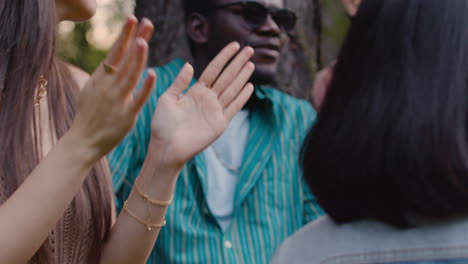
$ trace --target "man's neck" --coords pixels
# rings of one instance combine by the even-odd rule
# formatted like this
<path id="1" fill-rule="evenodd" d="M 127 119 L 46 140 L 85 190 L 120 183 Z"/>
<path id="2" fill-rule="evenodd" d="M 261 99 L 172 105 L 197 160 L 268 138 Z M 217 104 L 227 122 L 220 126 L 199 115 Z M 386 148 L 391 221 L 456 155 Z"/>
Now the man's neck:
<path id="1" fill-rule="evenodd" d="M 200 56 L 195 58 L 194 59 L 194 75 L 197 81 L 199 79 L 202 74 L 204 70 L 208 65 L 211 59 L 205 58 L 205 56 Z"/>

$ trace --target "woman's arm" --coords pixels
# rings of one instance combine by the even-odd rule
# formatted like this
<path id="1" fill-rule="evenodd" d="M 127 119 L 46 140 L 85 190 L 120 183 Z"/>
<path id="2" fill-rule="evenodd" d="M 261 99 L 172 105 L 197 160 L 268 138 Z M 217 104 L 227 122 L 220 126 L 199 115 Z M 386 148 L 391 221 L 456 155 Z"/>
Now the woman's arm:
<path id="1" fill-rule="evenodd" d="M 102 64 L 95 72 L 80 93 L 76 117 L 71 128 L 58 142 L 21 185 L 0 207 L 0 263 L 26 263 L 37 251 L 46 239 L 67 208 L 93 166 L 100 159 L 123 139 L 135 122 L 139 111 L 150 93 L 155 79 L 154 73 L 150 74 L 141 92 L 133 97 L 132 93 L 138 82 L 130 77 L 141 75 L 146 61 L 148 47 L 143 38 L 135 38 L 135 28 L 138 21 L 134 18 L 129 18 L 120 38 L 105 61 L 114 66 L 116 71 L 108 71 Z M 125 58 L 123 54 L 131 54 Z"/>
<path id="2" fill-rule="evenodd" d="M 146 158 L 139 176 L 131 193 L 126 203 L 128 211 L 124 208 L 112 230 L 103 252 L 101 263 L 117 264 L 122 263 L 145 263 L 150 254 L 161 227 L 148 228 L 148 225 L 163 224 L 167 205 L 154 205 L 142 198 L 146 195 L 150 200 L 167 201 L 171 199 L 178 175 L 186 162 L 207 147 L 218 138 L 225 129 L 232 118 L 245 104 L 253 91 L 252 84 L 245 85 L 252 73 L 254 68 L 252 63 L 248 62 L 253 53 L 253 49 L 247 47 L 237 55 L 227 67 L 224 67 L 240 49 L 239 44 L 234 43 L 227 46 L 210 64 L 200 78 L 199 82 L 189 89 L 188 93 L 181 95 L 192 79 L 194 69 L 189 65 L 185 65 L 171 87 L 159 99 L 152 123 L 152 134 Z"/>
<path id="3" fill-rule="evenodd" d="M 146 226 L 135 219 L 126 212 L 122 211 L 113 227 L 109 238 L 104 247 L 101 263 L 146 263 L 160 230 L 159 228 L 152 228 L 149 232 Z M 169 166 L 164 162 L 163 151 L 154 143 L 150 143 L 148 149 L 147 158 L 142 167 L 139 178 L 135 182 L 148 197 L 155 200 L 166 201 L 171 199 L 177 177 L 181 169 L 181 166 Z M 126 202 L 130 211 L 141 217 L 142 219 L 147 220 L 148 209 L 147 204 L 134 189 Z M 153 224 L 162 223 L 166 214 L 167 206 L 150 206 L 151 222 Z"/>
<path id="4" fill-rule="evenodd" d="M 26 263 L 40 247 L 63 214 L 80 188 L 84 180 L 97 160 L 96 156 L 85 147 L 79 144 L 78 138 L 68 133 L 64 135 L 41 163 L 35 169 L 18 189 L 0 208 L 0 263 Z"/>

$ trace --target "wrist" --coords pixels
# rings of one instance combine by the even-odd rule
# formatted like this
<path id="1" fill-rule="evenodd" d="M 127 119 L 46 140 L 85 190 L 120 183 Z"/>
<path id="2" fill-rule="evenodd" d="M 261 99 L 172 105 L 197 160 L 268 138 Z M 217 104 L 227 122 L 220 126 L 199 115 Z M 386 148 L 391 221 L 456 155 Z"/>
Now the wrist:
<path id="1" fill-rule="evenodd" d="M 186 161 L 174 154 L 178 152 L 173 148 L 173 145 L 162 141 L 152 137 L 150 140 L 148 147 L 148 152 L 147 157 L 152 158 L 155 165 L 162 168 L 166 168 L 166 170 L 180 171 L 185 165 Z"/>
<path id="2" fill-rule="evenodd" d="M 102 158 L 102 154 L 86 144 L 83 144 L 83 140 L 72 131 L 67 131 L 69 132 L 65 133 L 58 143 L 60 145 L 66 150 L 66 153 L 70 154 L 75 161 L 85 167 L 92 167 Z"/>
<path id="3" fill-rule="evenodd" d="M 151 159 L 150 165 L 149 167 L 153 166 L 153 178 L 160 184 L 171 183 L 169 184 L 175 183 L 178 175 L 185 165 L 185 162 L 176 158 L 175 159 L 173 146 L 157 140 L 151 139 L 148 147 L 148 151 L 147 158 Z"/>
<path id="4" fill-rule="evenodd" d="M 148 149 L 146 157 L 141 170 L 140 175 L 136 181 L 135 184 L 139 186 L 144 193 L 157 200 L 167 200 L 171 198 L 177 181 L 178 176 L 184 165 L 184 163 L 176 162 L 170 159 L 168 153 L 171 152 L 170 146 L 157 141 L 151 140 Z"/>

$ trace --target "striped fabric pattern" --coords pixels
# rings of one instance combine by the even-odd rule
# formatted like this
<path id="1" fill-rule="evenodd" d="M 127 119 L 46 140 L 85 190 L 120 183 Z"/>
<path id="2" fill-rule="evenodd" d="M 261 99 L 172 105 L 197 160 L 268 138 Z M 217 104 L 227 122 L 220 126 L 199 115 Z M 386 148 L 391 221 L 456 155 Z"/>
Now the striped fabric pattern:
<path id="1" fill-rule="evenodd" d="M 250 114 L 250 133 L 239 175 L 239 183 L 235 191 L 233 219 L 232 224 L 224 233 L 210 212 L 206 199 L 207 185 L 207 172 L 203 152 L 185 165 L 176 185 L 173 204 L 167 209 L 167 226 L 163 228 L 148 263 L 154 264 L 169 263 L 268 263 L 281 242 L 307 223 L 324 213 L 321 209 L 303 181 L 298 163 L 298 158 L 302 141 L 306 133 L 317 115 L 308 102 L 296 99 L 275 89 L 257 86 L 253 95 L 258 99 Z M 116 193 L 118 211 L 130 193 L 133 183 L 138 175 L 145 157 L 150 137 L 150 124 L 159 96 L 168 88 L 183 65 L 183 61 L 177 59 L 162 68 L 155 68 L 158 78 L 155 91 L 141 113 L 136 126 L 123 142 L 108 156 L 113 178 L 113 182 Z"/>

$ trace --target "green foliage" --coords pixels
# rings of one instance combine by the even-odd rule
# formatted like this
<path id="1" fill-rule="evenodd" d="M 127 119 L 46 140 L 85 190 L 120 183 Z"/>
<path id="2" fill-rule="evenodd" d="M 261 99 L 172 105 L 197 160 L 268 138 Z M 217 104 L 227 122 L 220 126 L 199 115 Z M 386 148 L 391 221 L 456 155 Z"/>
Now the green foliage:
<path id="1" fill-rule="evenodd" d="M 350 24 L 350 20 L 343 8 L 340 0 L 321 0 L 323 11 L 323 37 L 323 55 L 324 61 L 329 62 L 335 60 L 343 42 L 347 32 Z"/>
<path id="2" fill-rule="evenodd" d="M 343 41 L 347 31 L 349 27 L 350 21 L 348 17 L 345 13 L 339 1 L 335 0 L 323 0 L 322 3 L 324 8 L 324 12 L 329 16 L 330 22 L 325 25 L 323 34 L 333 40 L 336 45 L 340 46 Z"/>
<path id="3" fill-rule="evenodd" d="M 90 73 L 94 71 L 99 64 L 105 57 L 107 50 L 102 49 L 93 44 L 91 36 L 93 30 L 92 25 L 89 21 L 82 23 L 76 23 L 72 31 L 68 33 L 60 34 L 58 38 L 58 55 L 67 62 L 76 66 Z M 97 0 L 98 5 L 99 7 L 96 16 L 100 17 L 100 21 L 104 21 L 108 34 L 118 29 L 118 25 L 124 20 L 125 14 L 130 13 L 134 2 L 133 0 L 121 0 L 101 1 Z"/>
<path id="4" fill-rule="evenodd" d="M 74 28 L 72 32 L 59 37 L 58 51 L 58 55 L 66 61 L 90 73 L 93 72 L 98 65 L 105 56 L 107 51 L 99 49 L 90 43 L 87 37 L 91 29 L 91 25 L 88 21 L 83 23 L 77 23 Z"/>

